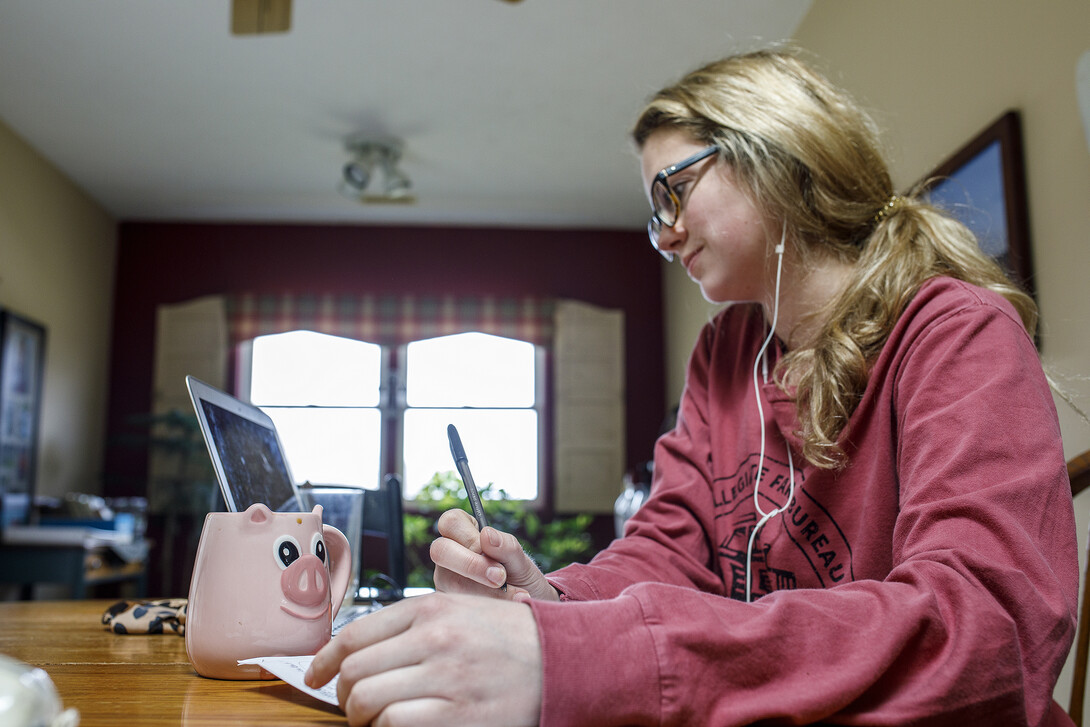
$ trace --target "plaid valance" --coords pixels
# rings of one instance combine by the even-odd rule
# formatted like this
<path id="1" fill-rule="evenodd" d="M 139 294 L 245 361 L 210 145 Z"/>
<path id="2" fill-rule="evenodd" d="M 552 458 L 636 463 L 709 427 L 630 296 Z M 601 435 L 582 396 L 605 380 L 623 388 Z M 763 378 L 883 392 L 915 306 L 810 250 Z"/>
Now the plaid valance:
<path id="1" fill-rule="evenodd" d="M 554 301 L 530 298 L 477 298 L 308 294 L 253 295 L 253 293 L 227 297 L 228 330 L 232 345 L 263 335 L 299 330 L 307 330 L 385 345 L 399 345 L 432 337 L 475 331 L 546 345 L 553 340 Z"/>

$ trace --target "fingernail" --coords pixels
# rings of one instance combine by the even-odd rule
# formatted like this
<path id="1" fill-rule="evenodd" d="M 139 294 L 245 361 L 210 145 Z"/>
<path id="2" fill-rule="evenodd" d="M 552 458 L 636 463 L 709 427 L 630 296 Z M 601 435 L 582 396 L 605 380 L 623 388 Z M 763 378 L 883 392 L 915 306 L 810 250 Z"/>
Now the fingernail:
<path id="1" fill-rule="evenodd" d="M 499 547 L 502 543 L 499 533 L 495 529 L 489 528 L 487 536 L 490 543 L 493 547 Z"/>
<path id="2" fill-rule="evenodd" d="M 504 583 L 506 579 L 504 572 L 499 566 L 491 566 L 486 571 L 486 578 L 491 582 L 497 585 Z"/>

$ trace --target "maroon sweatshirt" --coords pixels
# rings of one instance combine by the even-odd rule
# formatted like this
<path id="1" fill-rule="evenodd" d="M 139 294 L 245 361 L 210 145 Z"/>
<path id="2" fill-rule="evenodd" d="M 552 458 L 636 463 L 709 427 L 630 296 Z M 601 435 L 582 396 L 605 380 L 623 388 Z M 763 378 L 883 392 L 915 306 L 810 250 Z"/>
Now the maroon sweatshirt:
<path id="1" fill-rule="evenodd" d="M 1035 349 L 1011 305 L 992 293 L 945 277 L 927 282 L 905 310 L 874 365 L 865 392 L 840 440 L 851 464 L 838 472 L 813 468 L 798 454 L 794 405 L 784 393 L 759 376 L 766 432 L 764 459 L 753 379 L 754 361 L 767 329 L 758 307 L 732 305 L 704 329 L 692 355 L 676 429 L 657 442 L 652 497 L 629 523 L 625 535 L 587 565 L 574 565 L 549 575 L 565 602 L 533 602 L 544 653 L 542 725 L 717 725 L 830 723 L 880 725 L 1065 725 L 1071 722 L 1050 696 L 1075 634 L 1079 574 L 1074 517 L 1056 410 Z M 762 463 L 758 497 L 763 512 L 787 506 L 761 528 L 748 556 L 748 540 L 759 517 L 753 501 L 758 462 Z M 747 563 L 752 575 L 753 603 L 744 602 Z M 780 354 L 770 348 L 769 370 Z"/>

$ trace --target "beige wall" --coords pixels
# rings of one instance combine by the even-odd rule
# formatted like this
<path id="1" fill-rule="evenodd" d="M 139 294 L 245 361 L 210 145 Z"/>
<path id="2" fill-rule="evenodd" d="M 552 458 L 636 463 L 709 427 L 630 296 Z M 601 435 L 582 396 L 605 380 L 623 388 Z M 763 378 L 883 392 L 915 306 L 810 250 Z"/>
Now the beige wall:
<path id="1" fill-rule="evenodd" d="M 0 121 L 0 305 L 45 325 L 47 331 L 46 358 L 39 451 L 38 493 L 58 496 L 70 491 L 100 492 L 112 295 L 116 250 L 116 226 L 112 218 Z"/>
<path id="2" fill-rule="evenodd" d="M 684 385 L 685 372 L 691 350 L 702 326 L 710 320 L 719 307 L 704 300 L 697 285 L 691 281 L 679 262 L 664 265 L 664 313 L 667 383 L 665 389 L 667 410 L 678 404 Z"/>
<path id="3" fill-rule="evenodd" d="M 1090 407 L 1090 301 L 1084 276 L 1090 267 L 1090 154 L 1079 116 L 1074 82 L 1077 59 L 1090 47 L 1090 4 L 1082 0 L 1051 0 L 1042 4 L 1015 0 L 915 0 L 905 3 L 858 0 L 817 0 L 795 35 L 795 42 L 833 78 L 853 92 L 886 130 L 895 182 L 899 189 L 911 185 L 1010 107 L 1022 112 L 1031 234 L 1042 323 L 1042 358 L 1086 410 Z M 670 349 L 668 394 L 674 402 L 681 388 L 685 357 L 706 311 L 696 288 L 675 265 L 665 274 Z M 1058 405 L 1068 458 L 1090 449 L 1090 428 L 1062 403 Z M 1090 495 L 1082 494 L 1076 503 L 1083 558 L 1090 511 Z M 1071 680 L 1069 663 L 1057 686 L 1056 698 L 1066 707 Z"/>

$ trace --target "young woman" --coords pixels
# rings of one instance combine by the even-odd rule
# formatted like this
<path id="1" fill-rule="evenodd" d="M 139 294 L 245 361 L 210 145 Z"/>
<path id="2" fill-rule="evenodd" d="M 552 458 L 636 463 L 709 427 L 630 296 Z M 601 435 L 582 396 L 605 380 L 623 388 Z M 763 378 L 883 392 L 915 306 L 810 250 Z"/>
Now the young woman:
<path id="1" fill-rule="evenodd" d="M 1050 695 L 1074 635 L 1078 574 L 1074 518 L 1053 398 L 1033 344 L 1036 308 L 979 249 L 969 230 L 916 198 L 896 196 L 871 121 L 846 95 L 789 53 L 762 52 L 725 59 L 693 72 L 650 100 L 633 131 L 654 216 L 647 229 L 658 252 L 681 263 L 709 300 L 733 303 L 705 327 L 692 354 L 676 428 L 657 443 L 652 495 L 618 540 L 591 562 L 543 576 L 509 534 L 477 529 L 464 511 L 445 512 L 432 550 L 438 595 L 397 605 L 353 624 L 316 657 L 310 678 L 316 684 L 340 672 L 339 693 L 350 723 L 608 725 L 743 725 L 753 723 L 1056 725 L 1070 723 Z"/>

